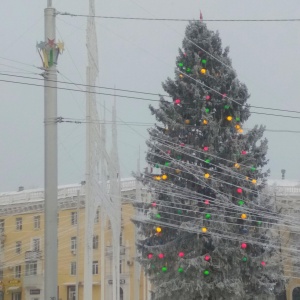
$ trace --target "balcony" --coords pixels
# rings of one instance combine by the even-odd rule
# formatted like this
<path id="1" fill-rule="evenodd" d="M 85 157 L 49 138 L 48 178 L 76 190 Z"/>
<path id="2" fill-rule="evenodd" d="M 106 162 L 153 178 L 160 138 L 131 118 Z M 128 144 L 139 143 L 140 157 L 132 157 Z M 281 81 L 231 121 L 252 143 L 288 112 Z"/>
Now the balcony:
<path id="1" fill-rule="evenodd" d="M 40 260 L 42 257 L 42 255 L 41 251 L 26 251 L 25 254 L 25 261 L 33 261 Z"/>
<path id="2" fill-rule="evenodd" d="M 31 275 L 25 276 L 23 278 L 23 285 L 25 288 L 40 289 L 42 288 L 44 277 L 43 279 L 43 275 L 39 274 L 35 275 Z"/>
<path id="3" fill-rule="evenodd" d="M 113 247 L 111 246 L 107 246 L 106 249 L 106 255 L 108 256 L 112 256 L 113 252 Z M 120 255 L 125 255 L 126 251 L 126 247 L 124 246 L 120 246 Z"/>

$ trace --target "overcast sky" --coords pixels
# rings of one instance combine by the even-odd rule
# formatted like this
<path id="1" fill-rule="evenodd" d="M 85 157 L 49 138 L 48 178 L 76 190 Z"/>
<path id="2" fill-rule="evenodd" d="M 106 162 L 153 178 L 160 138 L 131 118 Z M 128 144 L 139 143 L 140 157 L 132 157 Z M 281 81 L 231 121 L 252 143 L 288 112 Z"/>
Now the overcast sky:
<path id="1" fill-rule="evenodd" d="M 300 63 L 299 57 L 300 39 L 300 22 L 243 23 L 239 22 L 208 22 L 209 29 L 219 30 L 224 47 L 229 45 L 231 58 L 240 80 L 246 83 L 251 94 L 249 101 L 252 105 L 300 111 L 299 93 Z M 182 44 L 186 22 L 161 22 L 97 19 L 98 40 L 100 71 L 98 85 L 163 94 L 161 83 L 169 76 L 174 77 L 175 59 Z M 43 143 L 43 89 L 39 87 L 19 85 L 0 81 L 1 102 L 0 119 L 0 191 L 14 191 L 20 186 L 27 188 L 43 187 Z M 97 14 L 107 16 L 146 17 L 198 19 L 200 8 L 205 19 L 255 19 L 300 18 L 300 0 L 254 0 L 250 1 L 232 0 L 217 1 L 175 0 L 103 0 L 96 3 Z M 33 67 L 42 65 L 35 47 L 37 42 L 44 39 L 43 11 L 46 5 L 46 0 L 29 0 L 25 1 L 3 1 L 0 13 L 0 73 L 22 76 L 39 77 L 40 69 Z M 85 83 L 86 51 L 86 18 L 57 16 L 57 37 L 65 42 L 66 50 L 59 60 L 58 69 L 60 73 L 59 80 Z M 63 123 L 58 125 L 59 135 L 59 184 L 78 183 L 85 178 L 85 124 L 73 124 Z M 300 180 L 299 167 L 300 134 L 290 133 L 266 132 L 265 136 L 269 139 L 269 165 L 272 179 L 281 178 L 281 169 L 286 169 L 286 178 Z M 117 128 L 122 177 L 130 176 L 136 165 L 139 144 L 141 147 L 141 157 L 145 156 L 146 126 L 131 126 L 121 125 Z M 118 98 L 118 117 L 125 122 L 155 122 L 148 109 L 150 102 Z M 85 117 L 85 93 L 63 91 L 59 90 L 59 116 L 81 119 Z M 300 120 L 253 114 L 245 127 L 251 127 L 255 124 L 262 124 L 273 130 L 300 130 Z M 88 0 L 56 0 L 52 1 L 58 11 L 79 14 L 88 14 Z M 106 119 L 110 118 L 112 97 L 99 95 L 99 102 L 106 102 Z M 43 81 L 32 81 L 21 78 L 0 75 L 0 79 L 43 84 Z M 251 109 L 258 112 L 285 114 L 281 112 Z M 99 92 L 110 92 L 99 88 Z"/>

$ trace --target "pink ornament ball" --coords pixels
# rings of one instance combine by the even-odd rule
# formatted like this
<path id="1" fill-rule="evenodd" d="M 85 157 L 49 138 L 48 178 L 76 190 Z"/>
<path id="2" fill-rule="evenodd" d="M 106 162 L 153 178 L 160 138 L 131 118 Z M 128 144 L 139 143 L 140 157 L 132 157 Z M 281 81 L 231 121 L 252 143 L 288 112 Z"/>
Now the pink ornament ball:
<path id="1" fill-rule="evenodd" d="M 179 252 L 178 256 L 181 258 L 185 257 L 184 256 L 184 252 Z"/>
<path id="2" fill-rule="evenodd" d="M 242 151 L 241 152 L 242 155 L 246 155 L 247 153 L 248 152 L 244 150 Z"/>
<path id="3" fill-rule="evenodd" d="M 204 204 L 209 205 L 210 204 L 209 200 L 206 200 L 205 199 Z"/>
<path id="4" fill-rule="evenodd" d="M 206 100 L 210 100 L 211 97 L 208 95 L 205 97 Z"/>
<path id="5" fill-rule="evenodd" d="M 242 243 L 241 246 L 242 249 L 246 249 L 247 248 L 247 244 L 246 243 Z"/>
<path id="6" fill-rule="evenodd" d="M 211 260 L 211 257 L 208 255 L 207 254 L 204 258 L 204 260 L 208 262 L 209 261 Z"/>
<path id="7" fill-rule="evenodd" d="M 237 193 L 242 194 L 243 191 L 242 188 L 237 188 Z"/>
<path id="8" fill-rule="evenodd" d="M 162 253 L 158 254 L 158 256 L 161 260 L 162 259 L 164 258 L 164 255 L 165 254 Z"/>
<path id="9" fill-rule="evenodd" d="M 262 261 L 261 264 L 264 268 L 266 266 L 266 262 L 264 261 Z"/>
<path id="10" fill-rule="evenodd" d="M 183 147 L 186 145 L 184 143 L 180 143 L 180 146 Z"/>
<path id="11" fill-rule="evenodd" d="M 155 203 L 154 201 L 152 204 L 152 207 L 156 207 L 157 205 L 156 201 Z"/>
<path id="12" fill-rule="evenodd" d="M 174 103 L 178 105 L 182 102 L 181 101 L 180 99 L 177 99 L 173 102 L 176 102 Z"/>
<path id="13" fill-rule="evenodd" d="M 223 99 L 224 98 L 228 95 L 224 93 L 225 94 L 222 94 Z"/>
<path id="14" fill-rule="evenodd" d="M 208 151 L 209 149 L 208 145 L 207 147 L 206 145 L 203 149 L 204 151 Z"/>
<path id="15" fill-rule="evenodd" d="M 171 154 L 171 150 L 167 150 L 166 152 L 169 156 Z"/>
<path id="16" fill-rule="evenodd" d="M 153 258 L 153 254 L 151 253 L 148 254 L 148 259 L 152 259 Z"/>

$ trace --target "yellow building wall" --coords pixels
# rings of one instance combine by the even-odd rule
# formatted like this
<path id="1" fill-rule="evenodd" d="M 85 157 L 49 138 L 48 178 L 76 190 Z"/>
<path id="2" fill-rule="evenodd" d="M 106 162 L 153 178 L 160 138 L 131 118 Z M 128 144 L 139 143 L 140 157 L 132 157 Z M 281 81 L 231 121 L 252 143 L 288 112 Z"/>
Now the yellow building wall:
<path id="1" fill-rule="evenodd" d="M 32 251 L 32 242 L 33 238 L 40 238 L 40 243 L 41 259 L 38 260 L 38 273 L 40 277 L 43 273 L 44 243 L 43 235 L 44 231 L 44 216 L 42 212 L 37 212 L 0 217 L 5 223 L 3 248 L 0 252 L 0 260 L 3 265 L 3 278 L 0 283 L 0 288 L 4 292 L 4 296 L 3 300 L 12 300 L 12 292 L 22 292 L 21 300 L 34 299 L 33 296 L 28 297 L 28 290 L 23 287 L 25 271 L 25 251 Z M 83 300 L 84 262 L 84 242 L 85 221 L 84 208 L 80 208 L 78 219 L 79 235 L 77 236 L 77 225 L 72 225 L 71 220 L 71 212 L 76 212 L 76 209 L 67 209 L 59 211 L 58 222 L 58 279 L 59 299 L 64 300 L 68 300 L 68 286 L 76 284 L 76 276 L 71 274 L 71 261 L 76 262 L 76 255 L 71 252 L 71 237 L 77 237 L 77 244 L 78 266 L 77 266 L 79 286 L 79 299 Z M 135 256 L 135 228 L 130 219 L 134 214 L 134 208 L 131 203 L 122 203 L 122 235 L 123 245 L 126 246 L 126 253 L 123 257 L 122 270 L 130 279 L 130 291 L 129 300 L 134 300 L 135 280 L 134 274 Z M 99 213 L 99 222 L 94 224 L 94 235 L 98 235 L 98 249 L 93 250 L 93 260 L 98 261 L 98 275 L 93 275 L 93 299 L 100 300 L 100 289 L 101 269 L 104 268 L 107 272 L 110 266 L 108 257 L 105 253 L 106 266 L 101 266 L 101 255 L 100 251 L 101 247 L 101 231 L 100 226 L 101 222 Z M 107 221 L 105 232 L 105 247 L 111 245 L 111 230 Z M 140 289 L 140 300 L 145 300 L 143 289 L 144 285 L 143 272 L 141 272 Z M 40 216 L 40 229 L 34 229 L 34 216 Z M 15 273 L 15 265 L 21 265 L 21 278 L 16 278 Z M 22 218 L 22 230 L 16 230 L 16 218 Z M 21 254 L 16 254 L 16 241 L 20 241 L 22 244 Z M 35 296 L 41 300 L 43 299 L 43 290 L 40 295 Z M 25 296 L 27 290 L 27 298 Z"/>

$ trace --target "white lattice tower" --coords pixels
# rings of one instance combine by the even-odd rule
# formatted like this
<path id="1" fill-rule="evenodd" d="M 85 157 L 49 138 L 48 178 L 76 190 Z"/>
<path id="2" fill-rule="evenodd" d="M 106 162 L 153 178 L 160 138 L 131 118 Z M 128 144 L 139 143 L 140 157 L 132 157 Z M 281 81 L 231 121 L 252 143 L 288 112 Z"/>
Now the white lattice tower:
<path id="1" fill-rule="evenodd" d="M 109 219 L 110 219 L 112 228 L 112 238 L 113 254 L 112 265 L 113 287 L 113 300 L 120 300 L 120 246 L 121 224 L 121 195 L 120 176 L 120 172 L 118 154 L 117 136 L 116 115 L 116 99 L 114 99 L 112 114 L 112 146 L 110 158 L 111 163 L 109 164 L 110 186 L 110 199 L 112 204 L 113 210 L 109 210 L 107 211 Z"/>
<path id="2" fill-rule="evenodd" d="M 93 16 L 95 15 L 95 0 L 89 0 L 89 15 L 87 27 L 87 40 L 88 64 L 86 72 L 87 82 L 86 105 L 86 177 L 86 183 L 85 218 L 85 229 L 84 262 L 84 300 L 92 300 L 92 287 L 93 277 L 92 273 L 93 253 L 93 240 L 94 222 L 98 205 L 99 205 L 99 199 L 97 196 L 99 181 L 98 171 L 100 158 L 99 143 L 99 125 L 94 121 L 99 119 L 97 110 L 95 89 L 96 81 L 98 74 L 98 59 L 97 38 L 94 20 Z"/>

